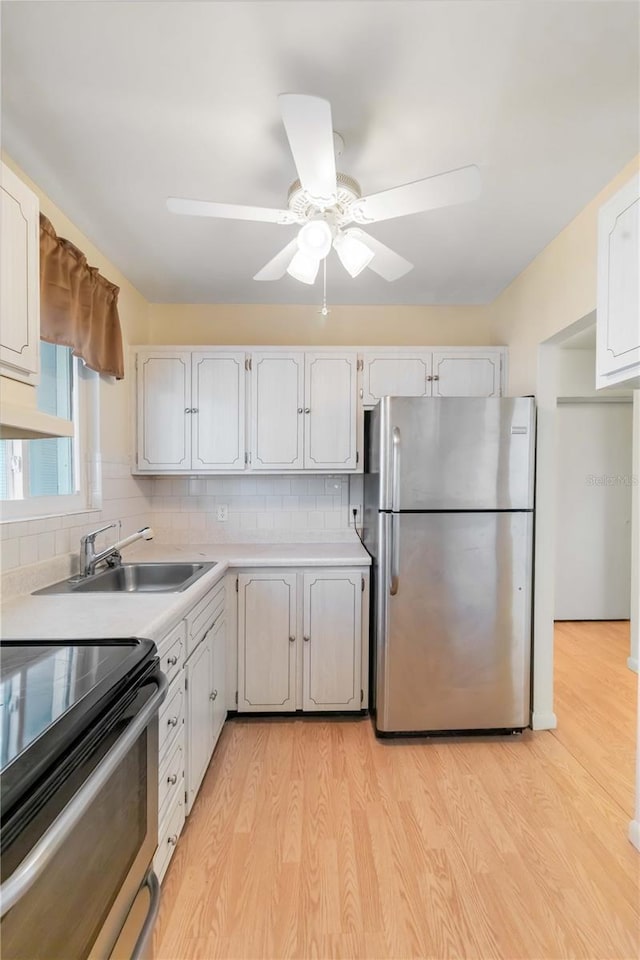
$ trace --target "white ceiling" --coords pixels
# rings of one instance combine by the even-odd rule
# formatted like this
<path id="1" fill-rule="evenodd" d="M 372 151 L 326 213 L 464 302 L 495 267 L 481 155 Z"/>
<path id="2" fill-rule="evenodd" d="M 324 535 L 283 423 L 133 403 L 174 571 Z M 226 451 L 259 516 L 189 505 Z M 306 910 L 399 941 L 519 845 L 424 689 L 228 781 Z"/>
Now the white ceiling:
<path id="1" fill-rule="evenodd" d="M 154 301 L 312 303 L 321 293 L 288 277 L 271 284 L 253 282 L 251 276 L 291 238 L 296 228 L 266 224 L 181 218 L 166 212 L 165 198 L 170 195 L 281 207 L 295 172 L 276 105 L 279 92 L 313 93 L 332 100 L 334 125 L 347 144 L 339 168 L 357 178 L 365 194 L 474 162 L 481 167 L 485 189 L 479 202 L 374 225 L 370 232 L 417 265 L 404 279 L 388 284 L 369 271 L 352 281 L 332 256 L 327 267 L 331 303 L 478 303 L 491 301 L 638 151 L 638 5 L 634 2 L 415 2 L 411 0 L 335 2 L 6 2 L 2 2 L 2 135 L 4 148 L 122 270 L 146 297 Z"/>

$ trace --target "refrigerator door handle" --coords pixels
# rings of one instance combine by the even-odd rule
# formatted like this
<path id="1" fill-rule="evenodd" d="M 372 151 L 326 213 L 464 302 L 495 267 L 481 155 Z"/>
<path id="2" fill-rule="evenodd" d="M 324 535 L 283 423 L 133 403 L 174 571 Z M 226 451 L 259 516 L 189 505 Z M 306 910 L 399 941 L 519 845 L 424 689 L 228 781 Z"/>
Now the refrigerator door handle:
<path id="1" fill-rule="evenodd" d="M 399 528 L 400 516 L 398 513 L 391 513 L 391 528 L 390 535 L 391 543 L 390 547 L 391 559 L 390 582 L 389 594 L 394 597 L 398 592 L 399 586 L 399 570 L 400 548 Z"/>
<path id="2" fill-rule="evenodd" d="M 392 480 L 391 503 L 391 509 L 395 512 L 400 509 L 400 476 L 401 454 L 401 435 L 399 427 L 394 427 L 392 434 Z"/>
<path id="3" fill-rule="evenodd" d="M 399 516 L 397 512 L 399 508 L 400 466 L 401 448 L 401 435 L 399 427 L 394 427 L 392 433 L 392 489 L 391 504 L 392 508 L 390 538 L 391 567 L 390 572 L 390 595 L 394 596 L 398 593 L 399 581 Z"/>

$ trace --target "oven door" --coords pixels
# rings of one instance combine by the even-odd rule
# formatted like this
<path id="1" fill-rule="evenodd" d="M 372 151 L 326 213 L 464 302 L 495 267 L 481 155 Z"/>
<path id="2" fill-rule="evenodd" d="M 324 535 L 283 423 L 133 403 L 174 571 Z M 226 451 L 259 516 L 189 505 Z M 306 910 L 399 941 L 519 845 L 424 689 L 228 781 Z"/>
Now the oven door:
<path id="1" fill-rule="evenodd" d="M 41 802 L 40 808 L 3 852 L 2 917 L 0 928 L 3 960 L 51 960 L 57 958 L 80 960 L 109 957 L 144 883 L 157 845 L 158 709 L 166 693 L 166 679 L 156 668 L 124 702 L 111 708 L 108 718 L 101 718 L 81 745 L 75 747 L 69 775 Z"/>

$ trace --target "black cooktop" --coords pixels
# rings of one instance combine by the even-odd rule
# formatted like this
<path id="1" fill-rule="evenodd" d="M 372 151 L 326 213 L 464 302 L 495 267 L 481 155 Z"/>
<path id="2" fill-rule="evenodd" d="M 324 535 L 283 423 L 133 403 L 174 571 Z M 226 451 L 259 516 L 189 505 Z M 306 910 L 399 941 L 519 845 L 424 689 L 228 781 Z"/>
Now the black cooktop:
<path id="1" fill-rule="evenodd" d="M 143 670 L 155 651 L 152 641 L 139 639 L 68 641 L 38 639 L 31 641 L 1 641 L 0 646 L 0 790 L 3 811 L 38 777 L 44 765 L 50 765 L 86 728 L 88 723 L 104 709 L 105 704 L 122 690 L 130 679 Z"/>

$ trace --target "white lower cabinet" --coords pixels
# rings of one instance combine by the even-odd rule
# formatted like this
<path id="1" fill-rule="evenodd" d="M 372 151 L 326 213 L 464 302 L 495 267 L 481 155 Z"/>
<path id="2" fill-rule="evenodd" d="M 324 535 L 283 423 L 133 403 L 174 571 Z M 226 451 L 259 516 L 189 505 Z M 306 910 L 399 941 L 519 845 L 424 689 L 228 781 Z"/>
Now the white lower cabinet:
<path id="1" fill-rule="evenodd" d="M 292 712 L 298 709 L 310 711 L 355 711 L 366 706 L 366 681 L 368 665 L 368 571 L 319 569 L 311 571 L 259 571 L 238 575 L 238 712 Z"/>
<path id="2" fill-rule="evenodd" d="M 169 689 L 159 714 L 158 847 L 154 861 L 154 869 L 161 881 L 169 864 L 186 818 L 193 805 L 226 718 L 226 663 L 225 594 L 224 583 L 219 583 L 190 609 L 185 616 L 157 645 L 161 668 L 169 680 Z"/>

